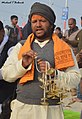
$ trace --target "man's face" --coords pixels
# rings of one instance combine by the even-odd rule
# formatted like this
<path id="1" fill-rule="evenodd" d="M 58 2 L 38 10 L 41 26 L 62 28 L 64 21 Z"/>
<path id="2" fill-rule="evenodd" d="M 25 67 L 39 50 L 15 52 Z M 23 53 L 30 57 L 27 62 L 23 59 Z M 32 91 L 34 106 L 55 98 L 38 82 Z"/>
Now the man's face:
<path id="1" fill-rule="evenodd" d="M 18 19 L 17 18 L 13 18 L 11 21 L 12 25 L 16 26 L 17 22 L 18 24 Z"/>
<path id="2" fill-rule="evenodd" d="M 40 41 L 40 39 L 44 39 L 45 37 L 45 39 L 49 37 L 50 37 L 51 33 L 51 25 L 48 20 L 43 17 L 39 15 L 33 15 L 31 19 L 31 24 L 32 30 L 36 38 L 38 38 Z"/>
<path id="3" fill-rule="evenodd" d="M 59 29 L 56 29 L 55 32 L 57 35 L 60 33 Z"/>
<path id="4" fill-rule="evenodd" d="M 0 45 L 3 40 L 5 32 L 4 29 L 1 29 L 0 32 Z"/>
<path id="5" fill-rule="evenodd" d="M 70 29 L 74 29 L 76 26 L 76 25 L 71 18 L 69 21 L 68 19 L 68 25 Z"/>

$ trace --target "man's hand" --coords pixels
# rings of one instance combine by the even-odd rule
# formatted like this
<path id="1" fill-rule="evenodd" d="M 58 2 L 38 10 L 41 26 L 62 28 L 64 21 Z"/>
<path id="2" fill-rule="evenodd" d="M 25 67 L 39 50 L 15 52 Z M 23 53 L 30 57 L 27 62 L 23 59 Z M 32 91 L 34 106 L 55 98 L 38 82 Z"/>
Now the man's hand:
<path id="1" fill-rule="evenodd" d="M 63 40 L 67 43 L 69 43 L 69 40 L 67 38 L 63 36 L 62 39 Z"/>
<path id="2" fill-rule="evenodd" d="M 29 51 L 24 53 L 23 52 L 22 59 L 22 65 L 25 69 L 26 68 L 32 63 L 36 56 L 37 55 L 36 52 L 35 52 L 32 50 Z"/>
<path id="3" fill-rule="evenodd" d="M 38 62 L 37 60 L 39 68 L 42 73 L 47 73 L 47 72 L 50 68 L 50 63 L 48 61 L 44 61 L 40 59 L 38 59 Z"/>

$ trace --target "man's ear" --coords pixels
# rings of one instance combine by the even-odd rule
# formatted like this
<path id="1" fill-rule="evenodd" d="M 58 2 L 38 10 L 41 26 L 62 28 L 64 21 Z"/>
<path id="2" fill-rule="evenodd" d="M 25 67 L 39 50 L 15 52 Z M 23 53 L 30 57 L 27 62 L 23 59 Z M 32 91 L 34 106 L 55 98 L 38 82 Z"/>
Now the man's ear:
<path id="1" fill-rule="evenodd" d="M 51 25 L 51 28 L 53 32 L 55 27 L 54 26 L 54 25 Z"/>
<path id="2" fill-rule="evenodd" d="M 53 27 L 53 25 L 51 25 L 51 30 Z"/>
<path id="3" fill-rule="evenodd" d="M 51 29 L 54 29 L 56 26 L 57 25 L 51 25 Z"/>

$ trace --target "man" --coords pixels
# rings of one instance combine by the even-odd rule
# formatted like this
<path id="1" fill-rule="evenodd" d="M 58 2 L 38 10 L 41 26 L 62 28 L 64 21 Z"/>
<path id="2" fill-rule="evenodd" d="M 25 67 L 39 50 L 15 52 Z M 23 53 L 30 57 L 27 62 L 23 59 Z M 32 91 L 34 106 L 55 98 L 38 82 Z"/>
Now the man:
<path id="1" fill-rule="evenodd" d="M 67 42 L 72 48 L 74 50 L 75 56 L 77 54 L 79 49 L 78 44 L 82 37 L 81 34 L 81 29 L 80 31 L 76 25 L 76 19 L 72 18 L 71 17 L 68 21 L 69 30 L 67 30 L 65 34 L 65 38 L 62 39 Z"/>
<path id="2" fill-rule="evenodd" d="M 52 73 L 51 72 L 51 77 L 57 76 L 59 81 L 65 86 L 67 85 L 67 87 L 72 88 L 76 88 L 80 80 L 80 74 L 75 57 L 69 46 L 63 41 L 58 38 L 58 36 L 53 33 L 54 29 L 54 25 L 56 18 L 54 11 L 48 6 L 47 5 L 37 2 L 32 5 L 30 12 L 30 18 L 32 30 L 33 33 L 29 35 L 24 45 L 23 46 L 19 43 L 16 45 L 9 57 L 5 63 L 2 69 L 2 73 L 5 80 L 9 82 L 13 82 L 18 79 L 17 91 L 17 95 L 16 100 L 13 100 L 11 104 L 12 114 L 11 112 L 11 117 L 10 119 L 37 119 L 55 119 L 53 118 L 60 119 L 64 119 L 62 108 L 58 103 L 61 99 L 58 97 L 54 99 L 48 99 L 48 101 L 49 105 L 42 105 L 41 100 L 41 99 L 45 101 L 45 92 L 43 98 L 43 88 L 40 87 L 41 83 L 38 79 L 42 74 L 43 78 L 39 78 L 43 83 L 44 87 L 44 83 L 42 79 L 44 79 L 44 76 L 46 76 L 47 67 L 49 66 L 51 70 L 53 67 L 56 71 Z M 47 102 L 43 103 L 46 104 L 46 103 Z M 11 71 L 12 68 L 12 73 Z"/>
<path id="3" fill-rule="evenodd" d="M 60 27 L 56 27 L 55 32 L 61 40 L 62 37 L 62 32 Z"/>
<path id="4" fill-rule="evenodd" d="M 7 35 L 5 35 L 4 26 L 3 28 L 3 24 L 0 20 L 0 114 L 2 110 L 1 111 L 1 106 L 4 101 L 11 96 L 15 87 L 15 83 L 11 83 L 11 84 L 3 80 L 1 72 L 1 69 L 8 56 L 9 52 L 9 50 L 12 46 L 16 45 L 14 44 L 10 41 L 9 40 Z M 7 115 L 6 114 L 6 119 L 7 119 Z"/>
<path id="5" fill-rule="evenodd" d="M 9 37 L 12 42 L 16 43 L 22 39 L 22 33 L 20 27 L 17 25 L 18 21 L 18 16 L 14 15 L 13 15 L 10 17 L 11 23 L 10 27 L 9 25 L 6 25 L 5 28 L 5 32 Z"/>

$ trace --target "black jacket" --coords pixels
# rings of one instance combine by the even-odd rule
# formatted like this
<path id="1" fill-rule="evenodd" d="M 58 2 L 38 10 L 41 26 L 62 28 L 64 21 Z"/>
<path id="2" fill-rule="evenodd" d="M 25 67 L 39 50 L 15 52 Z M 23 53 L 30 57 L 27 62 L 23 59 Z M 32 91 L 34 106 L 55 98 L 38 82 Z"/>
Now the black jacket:
<path id="1" fill-rule="evenodd" d="M 4 100 L 5 100 L 11 95 L 12 95 L 14 89 L 16 85 L 15 81 L 14 83 L 9 83 L 5 81 L 2 79 L 0 79 L 0 104 L 2 104 Z M 8 41 L 5 45 L 0 55 L 0 69 L 2 67 L 8 56 L 7 53 L 10 47 L 14 46 L 15 44 L 8 40 Z"/>

